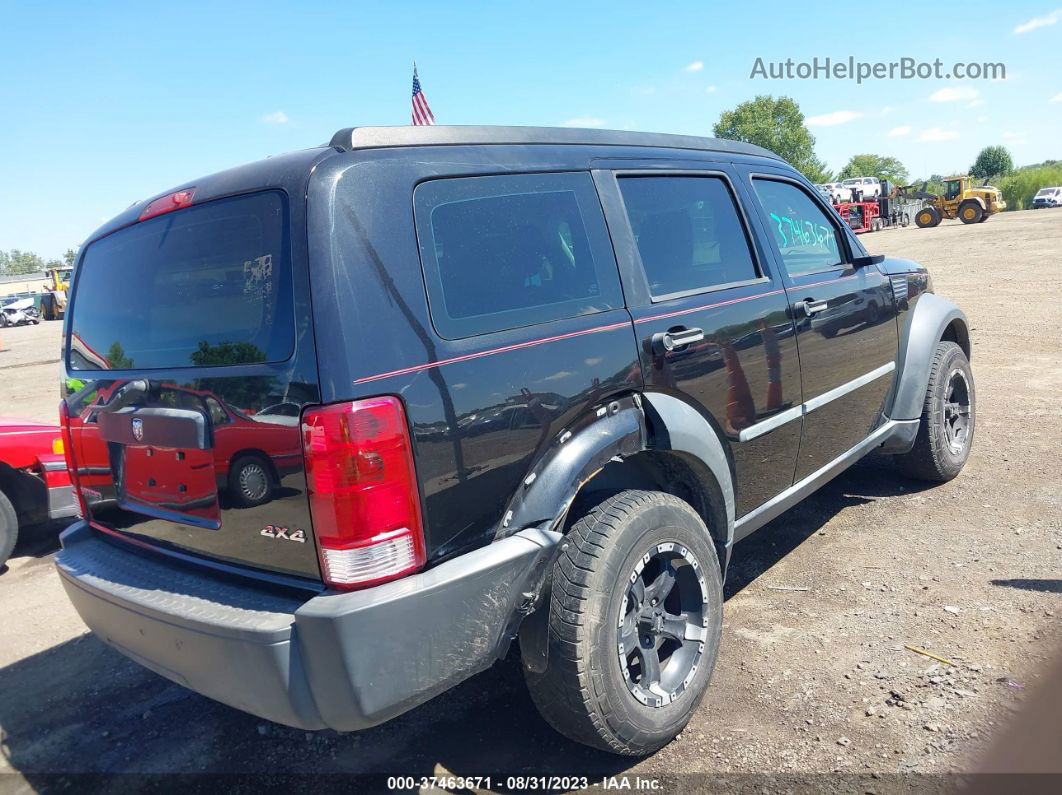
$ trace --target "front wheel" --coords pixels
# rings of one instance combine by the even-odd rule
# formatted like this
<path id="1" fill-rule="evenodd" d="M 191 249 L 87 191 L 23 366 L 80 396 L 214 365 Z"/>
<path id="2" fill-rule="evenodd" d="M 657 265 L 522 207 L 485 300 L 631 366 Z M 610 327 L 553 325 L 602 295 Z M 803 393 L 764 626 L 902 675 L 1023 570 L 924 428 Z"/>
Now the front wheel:
<path id="1" fill-rule="evenodd" d="M 18 518 L 14 506 L 5 494 L 0 490 L 0 569 L 4 566 L 14 547 L 18 536 Z"/>
<path id="2" fill-rule="evenodd" d="M 901 471 L 908 476 L 928 481 L 945 482 L 957 476 L 965 464 L 972 446 L 976 414 L 976 395 L 970 363 L 961 347 L 951 341 L 941 341 L 937 347 L 924 400 L 918 433 L 912 450 L 896 457 Z"/>
<path id="3" fill-rule="evenodd" d="M 980 204 L 974 201 L 963 202 L 958 211 L 960 220 L 965 224 L 973 224 L 981 222 L 985 216 L 984 210 Z"/>
<path id="4" fill-rule="evenodd" d="M 549 606 L 547 669 L 540 674 L 524 668 L 531 696 L 543 717 L 559 732 L 580 743 L 622 755 L 637 756 L 649 754 L 668 743 L 684 728 L 706 691 L 718 654 L 722 614 L 721 572 L 713 543 L 703 520 L 689 504 L 666 493 L 628 490 L 606 499 L 574 524 L 553 567 Z"/>
<path id="5" fill-rule="evenodd" d="M 941 220 L 941 216 L 938 210 L 934 207 L 925 207 L 917 212 L 915 219 L 916 226 L 920 228 L 932 228 L 938 225 Z"/>

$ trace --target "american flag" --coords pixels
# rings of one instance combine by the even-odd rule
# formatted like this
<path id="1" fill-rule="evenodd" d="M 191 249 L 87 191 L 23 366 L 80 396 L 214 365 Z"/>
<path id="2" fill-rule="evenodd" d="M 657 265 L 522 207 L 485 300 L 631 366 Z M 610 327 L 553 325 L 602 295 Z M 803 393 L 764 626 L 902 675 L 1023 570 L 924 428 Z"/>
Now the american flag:
<path id="1" fill-rule="evenodd" d="M 432 125 L 435 121 L 434 116 L 429 106 L 425 95 L 421 87 L 415 64 L 414 65 L 413 79 L 412 86 L 412 125 Z"/>

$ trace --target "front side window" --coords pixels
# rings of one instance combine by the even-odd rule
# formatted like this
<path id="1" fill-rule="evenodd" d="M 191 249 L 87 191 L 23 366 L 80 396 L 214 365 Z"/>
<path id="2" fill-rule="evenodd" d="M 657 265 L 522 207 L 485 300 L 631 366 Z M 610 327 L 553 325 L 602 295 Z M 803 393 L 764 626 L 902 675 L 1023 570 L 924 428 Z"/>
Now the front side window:
<path id="1" fill-rule="evenodd" d="M 589 173 L 553 173 L 442 179 L 422 183 L 414 193 L 416 223 L 433 322 L 443 338 L 455 339 L 604 311 L 623 306 L 617 270 L 597 193 Z"/>
<path id="2" fill-rule="evenodd" d="M 759 277 L 749 246 L 749 241 L 728 186 L 722 178 L 711 176 L 622 176 L 618 181 L 651 294 L 654 298 L 750 281 Z"/>
<path id="3" fill-rule="evenodd" d="M 796 276 L 826 270 L 843 265 L 843 259 L 834 223 L 811 197 L 794 183 L 758 178 L 753 180 L 757 195 L 767 217 L 774 240 L 789 275 Z"/>

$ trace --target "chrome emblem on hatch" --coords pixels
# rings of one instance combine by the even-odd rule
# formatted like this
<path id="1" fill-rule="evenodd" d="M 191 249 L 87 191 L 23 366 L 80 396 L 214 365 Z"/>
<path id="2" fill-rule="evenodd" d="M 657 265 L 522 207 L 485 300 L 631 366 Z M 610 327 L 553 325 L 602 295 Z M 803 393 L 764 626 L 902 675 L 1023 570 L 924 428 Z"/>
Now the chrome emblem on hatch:
<path id="1" fill-rule="evenodd" d="M 131 423 L 132 427 L 132 434 L 137 441 L 141 441 L 143 437 L 143 423 L 141 418 L 133 418 Z"/>

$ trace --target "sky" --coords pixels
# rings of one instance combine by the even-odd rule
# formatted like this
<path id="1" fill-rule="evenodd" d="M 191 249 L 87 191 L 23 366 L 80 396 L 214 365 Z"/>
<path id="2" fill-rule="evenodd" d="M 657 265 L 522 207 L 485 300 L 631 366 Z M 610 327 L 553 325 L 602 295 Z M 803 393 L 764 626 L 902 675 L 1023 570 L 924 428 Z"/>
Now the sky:
<path id="1" fill-rule="evenodd" d="M 438 123 L 584 126 L 709 135 L 721 112 L 759 94 L 791 95 L 805 114 L 820 156 L 836 171 L 855 153 L 897 156 L 913 177 L 965 172 L 983 145 L 1004 144 L 1019 165 L 1062 157 L 1062 1 L 919 3 L 916 14 L 882 10 L 885 4 L 666 2 L 552 2 L 287 2 L 37 3 L 0 0 L 4 63 L 0 86 L 0 176 L 0 249 L 32 250 L 49 259 L 82 242 L 97 226 L 137 200 L 226 167 L 325 142 L 342 126 L 408 124 L 413 60 Z M 758 57 L 765 63 L 850 58 L 869 62 L 922 61 L 1003 63 L 1006 80 L 910 79 L 856 81 L 832 79 L 767 80 L 750 76 Z"/>

